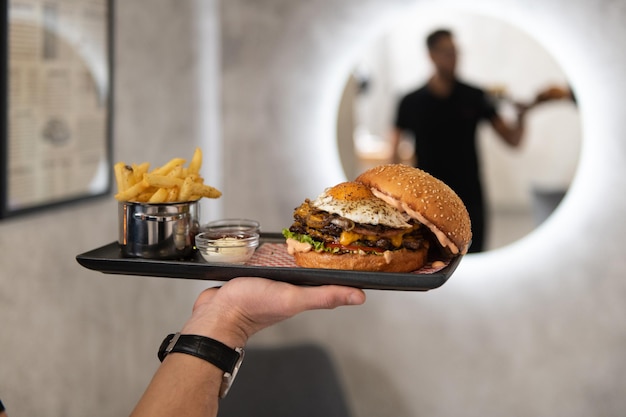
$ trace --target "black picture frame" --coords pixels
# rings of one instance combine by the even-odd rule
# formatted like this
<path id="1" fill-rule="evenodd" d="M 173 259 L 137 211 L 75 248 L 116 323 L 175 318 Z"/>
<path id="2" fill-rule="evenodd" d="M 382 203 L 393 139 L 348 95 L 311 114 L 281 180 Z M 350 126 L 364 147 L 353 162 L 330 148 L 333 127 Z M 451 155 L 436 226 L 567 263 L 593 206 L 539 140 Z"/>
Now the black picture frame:
<path id="1" fill-rule="evenodd" d="M 48 208 L 109 195 L 113 184 L 112 162 L 113 150 L 114 18 L 114 0 L 108 0 L 72 3 L 50 0 L 0 0 L 0 11 L 3 24 L 0 36 L 0 178 L 0 219 L 36 212 Z M 23 12 L 27 16 L 30 11 L 36 19 L 21 20 L 15 16 Z M 64 81 L 56 85 L 48 79 L 54 74 Z M 37 159 L 28 160 L 29 149 L 36 150 Z M 14 87 L 11 82 L 19 78 L 21 87 Z M 29 76 L 23 76 L 21 70 L 23 61 L 25 73 Z"/>

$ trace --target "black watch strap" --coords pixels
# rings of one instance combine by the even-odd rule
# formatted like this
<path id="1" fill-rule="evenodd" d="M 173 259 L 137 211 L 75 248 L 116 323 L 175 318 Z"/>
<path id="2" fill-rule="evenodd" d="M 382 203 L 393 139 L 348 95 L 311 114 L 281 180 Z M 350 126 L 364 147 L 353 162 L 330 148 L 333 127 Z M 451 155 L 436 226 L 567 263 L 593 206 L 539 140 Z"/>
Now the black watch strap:
<path id="1" fill-rule="evenodd" d="M 227 373 L 232 374 L 240 358 L 240 352 L 216 340 L 207 337 L 195 335 L 183 335 L 178 333 L 168 335 L 162 343 L 158 353 L 158 359 L 162 362 L 169 353 L 176 352 L 192 355 L 205 360 L 211 363 Z"/>

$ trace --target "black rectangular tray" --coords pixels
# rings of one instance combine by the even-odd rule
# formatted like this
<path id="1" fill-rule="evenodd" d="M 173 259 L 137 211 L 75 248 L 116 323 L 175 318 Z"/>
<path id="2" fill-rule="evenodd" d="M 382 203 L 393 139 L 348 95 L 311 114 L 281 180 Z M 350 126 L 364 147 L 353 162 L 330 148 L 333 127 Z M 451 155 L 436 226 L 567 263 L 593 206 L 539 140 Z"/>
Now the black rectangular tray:
<path id="1" fill-rule="evenodd" d="M 78 263 L 88 269 L 110 274 L 204 280 L 227 281 L 236 277 L 259 277 L 301 285 L 321 285 L 328 284 L 343 285 L 367 289 L 411 291 L 428 291 L 442 286 L 450 277 L 457 267 L 462 257 L 454 257 L 445 268 L 433 273 L 407 273 L 365 272 L 344 270 L 317 269 L 294 267 L 267 267 L 246 265 L 214 264 L 207 264 L 197 252 L 191 260 L 159 260 L 124 257 L 117 242 L 113 242 L 76 256 Z M 259 246 L 265 243 L 281 243 L 285 241 L 280 233 L 262 233 Z"/>

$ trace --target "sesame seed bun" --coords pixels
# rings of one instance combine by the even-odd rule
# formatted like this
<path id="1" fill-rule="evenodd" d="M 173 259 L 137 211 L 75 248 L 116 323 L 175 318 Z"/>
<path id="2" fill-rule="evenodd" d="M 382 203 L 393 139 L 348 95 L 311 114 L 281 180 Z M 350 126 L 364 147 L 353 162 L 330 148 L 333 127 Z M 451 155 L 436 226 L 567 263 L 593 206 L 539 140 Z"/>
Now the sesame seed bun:
<path id="1" fill-rule="evenodd" d="M 427 226 L 436 236 L 442 246 L 449 248 L 453 254 L 466 254 L 472 237 L 470 219 L 465 205 L 455 192 L 445 183 L 422 170 L 403 164 L 388 164 L 378 166 L 368 170 L 357 177 L 355 181 L 363 183 L 372 189 L 373 194 Z"/>

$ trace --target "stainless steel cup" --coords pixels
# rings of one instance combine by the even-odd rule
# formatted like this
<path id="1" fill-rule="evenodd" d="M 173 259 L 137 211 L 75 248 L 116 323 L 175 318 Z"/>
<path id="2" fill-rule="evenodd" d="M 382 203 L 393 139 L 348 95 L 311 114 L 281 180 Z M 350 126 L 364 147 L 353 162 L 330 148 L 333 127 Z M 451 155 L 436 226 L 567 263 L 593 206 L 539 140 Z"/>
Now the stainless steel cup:
<path id="1" fill-rule="evenodd" d="M 152 204 L 128 202 L 119 202 L 118 208 L 119 226 L 119 243 L 124 256 L 157 259 L 182 259 L 190 257 L 194 251 L 194 238 L 199 229 L 199 205 L 197 201 L 187 202 Z"/>

